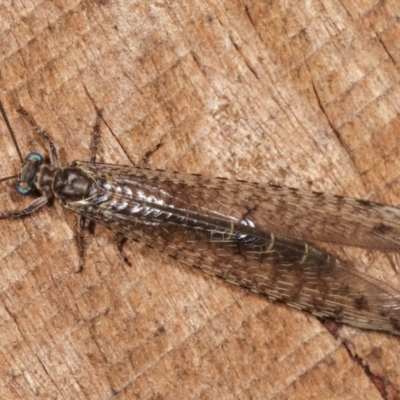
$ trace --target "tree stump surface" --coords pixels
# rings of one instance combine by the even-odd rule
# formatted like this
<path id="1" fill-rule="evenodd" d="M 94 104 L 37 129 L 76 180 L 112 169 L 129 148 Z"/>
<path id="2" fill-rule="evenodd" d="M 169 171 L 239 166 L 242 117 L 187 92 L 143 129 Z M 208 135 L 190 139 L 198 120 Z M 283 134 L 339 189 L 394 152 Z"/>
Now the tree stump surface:
<path id="1" fill-rule="evenodd" d="M 102 162 L 133 165 L 158 143 L 164 144 L 148 160 L 149 167 L 278 184 L 374 200 L 396 206 L 400 204 L 400 117 L 400 3 L 396 0 L 341 2 L 335 0 L 311 1 L 251 1 L 213 0 L 154 2 L 68 0 L 64 1 L 37 0 L 33 2 L 10 2 L 0 5 L 0 95 L 24 155 L 34 151 L 48 156 L 48 149 L 15 110 L 22 105 L 53 138 L 64 165 L 76 159 L 89 160 L 91 134 L 97 107 L 104 109 L 100 151 Z M 336 336 L 312 316 L 276 303 L 207 275 L 130 241 L 124 247 L 132 265 L 123 262 L 109 231 L 97 225 L 93 237 L 87 233 L 85 269 L 77 274 L 79 258 L 74 239 L 78 217 L 55 203 L 21 220 L 0 220 L 0 399 L 105 399 L 113 397 L 124 399 L 187 399 L 192 398 L 223 399 L 362 399 L 400 398 L 400 339 L 389 335 L 342 327 Z M 354 266 L 400 290 L 400 274 L 397 255 L 346 247 L 340 256 Z M 0 144 L 2 159 L 1 177 L 18 172 L 19 159 L 2 121 Z M 23 208 L 32 198 L 22 198 L 14 189 L 14 182 L 3 182 L 0 194 L 0 210 Z"/>

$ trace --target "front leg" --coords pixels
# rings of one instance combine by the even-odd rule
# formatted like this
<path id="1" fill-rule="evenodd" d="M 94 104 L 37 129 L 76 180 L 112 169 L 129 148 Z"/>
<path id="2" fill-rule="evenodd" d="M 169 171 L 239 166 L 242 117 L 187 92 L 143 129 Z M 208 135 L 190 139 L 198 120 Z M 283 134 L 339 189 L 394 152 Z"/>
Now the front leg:
<path id="1" fill-rule="evenodd" d="M 38 210 L 42 207 L 47 203 L 48 199 L 46 195 L 42 195 L 42 196 L 36 199 L 25 208 L 26 209 L 20 210 L 5 211 L 1 213 L 0 214 L 0 219 L 5 219 L 18 218 L 26 216 Z"/>
<path id="2" fill-rule="evenodd" d="M 55 146 L 52 140 L 49 136 L 45 130 L 44 130 L 39 126 L 37 124 L 33 117 L 23 108 L 21 108 L 17 111 L 30 123 L 35 133 L 39 135 L 48 143 L 50 150 L 50 159 L 51 163 L 54 168 L 59 168 L 61 167 L 57 153 L 56 147 Z"/>
<path id="3" fill-rule="evenodd" d="M 79 268 L 77 272 L 82 272 L 84 267 L 85 249 L 85 245 L 84 234 L 86 219 L 84 216 L 79 216 L 79 230 L 75 237 L 78 249 L 79 255 Z M 95 125 L 94 124 L 90 147 L 91 151 L 91 157 L 89 162 L 92 164 L 95 163 L 100 140 L 100 126 L 102 118 L 102 110 L 98 110 Z M 95 223 L 91 220 L 88 227 L 93 235 Z"/>
<path id="4" fill-rule="evenodd" d="M 95 124 L 93 128 L 92 138 L 90 148 L 92 153 L 91 156 L 90 160 L 90 164 L 94 164 L 96 162 L 96 158 L 98 150 L 100 139 L 100 129 L 101 121 L 103 116 L 102 112 L 103 112 L 101 108 L 100 110 L 98 110 Z"/>
<path id="5" fill-rule="evenodd" d="M 147 162 L 147 161 L 152 155 L 154 153 L 161 147 L 162 147 L 163 143 L 161 142 L 160 142 L 151 149 L 145 153 L 143 157 L 139 161 L 136 165 L 137 167 L 141 168 L 145 166 Z"/>

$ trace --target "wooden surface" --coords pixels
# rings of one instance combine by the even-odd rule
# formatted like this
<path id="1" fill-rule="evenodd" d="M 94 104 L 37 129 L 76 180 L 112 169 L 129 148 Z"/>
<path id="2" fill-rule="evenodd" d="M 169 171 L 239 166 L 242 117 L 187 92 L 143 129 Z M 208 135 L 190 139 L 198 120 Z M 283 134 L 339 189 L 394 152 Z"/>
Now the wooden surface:
<path id="1" fill-rule="evenodd" d="M 398 1 L 234 1 L 230 0 L 144 1 L 37 0 L 30 2 L 3 2 L 0 6 L 0 94 L 24 152 L 48 152 L 15 111 L 22 104 L 53 137 L 63 162 L 89 158 L 89 142 L 96 106 L 104 109 L 101 156 L 105 162 L 133 164 L 161 140 L 164 144 L 148 161 L 152 167 L 280 184 L 376 200 L 396 206 L 400 204 L 400 84 L 400 6 Z M 191 269 L 131 242 L 125 248 L 133 266 L 124 264 L 108 232 L 97 226 L 94 237 L 87 236 L 87 258 L 84 271 L 77 275 L 78 256 L 74 241 L 77 218 L 56 204 L 20 221 L 0 221 L 0 399 L 110 399 L 162 399 L 310 399 L 398 399 L 400 395 L 400 339 L 391 336 L 343 327 L 336 338 L 314 317 L 279 305 Z M 356 267 L 400 289 L 400 273 L 396 255 L 346 248 L 340 254 Z M 2 121 L 0 125 L 1 177 L 17 172 L 20 164 Z M 13 183 L 3 183 L 0 193 L 0 209 L 21 208 L 31 200 L 16 194 Z"/>

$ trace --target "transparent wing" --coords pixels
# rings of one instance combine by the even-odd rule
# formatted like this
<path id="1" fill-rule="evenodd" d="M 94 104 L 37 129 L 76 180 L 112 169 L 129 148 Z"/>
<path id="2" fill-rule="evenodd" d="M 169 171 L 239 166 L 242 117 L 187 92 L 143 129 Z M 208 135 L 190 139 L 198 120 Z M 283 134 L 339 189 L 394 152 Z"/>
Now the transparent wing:
<path id="1" fill-rule="evenodd" d="M 320 241 L 353 246 L 400 251 L 400 209 L 368 201 L 279 186 L 218 178 L 209 178 L 197 175 L 132 167 L 126 167 L 104 164 L 91 165 L 83 162 L 78 162 L 82 167 L 101 174 L 119 176 L 121 180 L 125 179 L 136 184 L 159 185 L 159 190 L 155 189 L 155 196 L 163 196 L 163 191 L 171 194 L 181 207 L 196 210 L 210 214 L 219 214 L 236 221 L 247 220 L 265 231 L 310 241 Z"/>
<path id="2" fill-rule="evenodd" d="M 355 271 L 329 254 L 309 245 L 304 241 L 284 235 L 277 229 L 273 230 L 264 222 L 274 215 L 268 212 L 268 201 L 278 204 L 284 201 L 291 206 L 299 192 L 283 188 L 285 195 L 278 195 L 273 187 L 234 181 L 219 179 L 207 179 L 200 176 L 125 167 L 77 163 L 94 179 L 95 185 L 91 196 L 86 199 L 69 203 L 66 207 L 132 239 L 206 272 L 269 297 L 321 317 L 328 317 L 361 328 L 385 331 L 400 335 L 400 294 L 388 286 L 372 278 Z M 358 203 L 352 199 L 344 199 L 349 202 Z M 267 189 L 274 195 L 264 194 Z M 320 217 L 317 226 L 324 221 Z M 338 210 L 338 201 L 333 209 Z M 313 194 L 305 192 L 312 199 Z M 304 209 L 300 207 L 300 211 L 305 215 Z"/>

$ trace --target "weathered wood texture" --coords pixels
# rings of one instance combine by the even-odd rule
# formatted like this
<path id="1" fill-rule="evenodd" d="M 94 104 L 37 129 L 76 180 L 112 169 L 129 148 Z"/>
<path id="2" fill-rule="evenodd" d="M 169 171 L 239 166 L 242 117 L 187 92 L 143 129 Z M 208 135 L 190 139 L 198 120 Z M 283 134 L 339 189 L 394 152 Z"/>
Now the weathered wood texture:
<path id="1" fill-rule="evenodd" d="M 63 162 L 88 158 L 91 128 L 96 117 L 93 103 L 104 109 L 101 158 L 109 163 L 133 163 L 161 140 L 164 145 L 148 161 L 153 167 L 267 182 L 365 198 L 400 205 L 400 115 L 400 4 L 397 0 L 319 1 L 234 1 L 230 0 L 144 1 L 35 0 L 30 2 L 2 1 L 0 5 L 0 94 L 25 154 L 32 151 L 47 152 L 15 110 L 22 104 L 53 137 Z M 84 271 L 77 274 L 78 256 L 74 242 L 76 217 L 55 204 L 21 221 L 0 221 L 0 399 L 61 398 L 65 399 L 146 398 L 280 399 L 287 398 L 365 399 L 394 398 L 400 394 L 400 339 L 381 334 L 343 327 L 337 340 L 316 319 L 210 277 L 130 242 L 125 246 L 133 267 L 125 265 L 106 230 L 97 227 L 94 237 L 87 237 L 87 259 Z M 350 262 L 400 290 L 400 273 L 396 268 L 396 256 L 346 248 L 341 254 Z M 18 171 L 18 160 L 4 126 L 0 123 L 1 176 Z M 11 183 L 1 185 L 0 209 L 21 208 L 30 200 L 17 195 Z"/>

